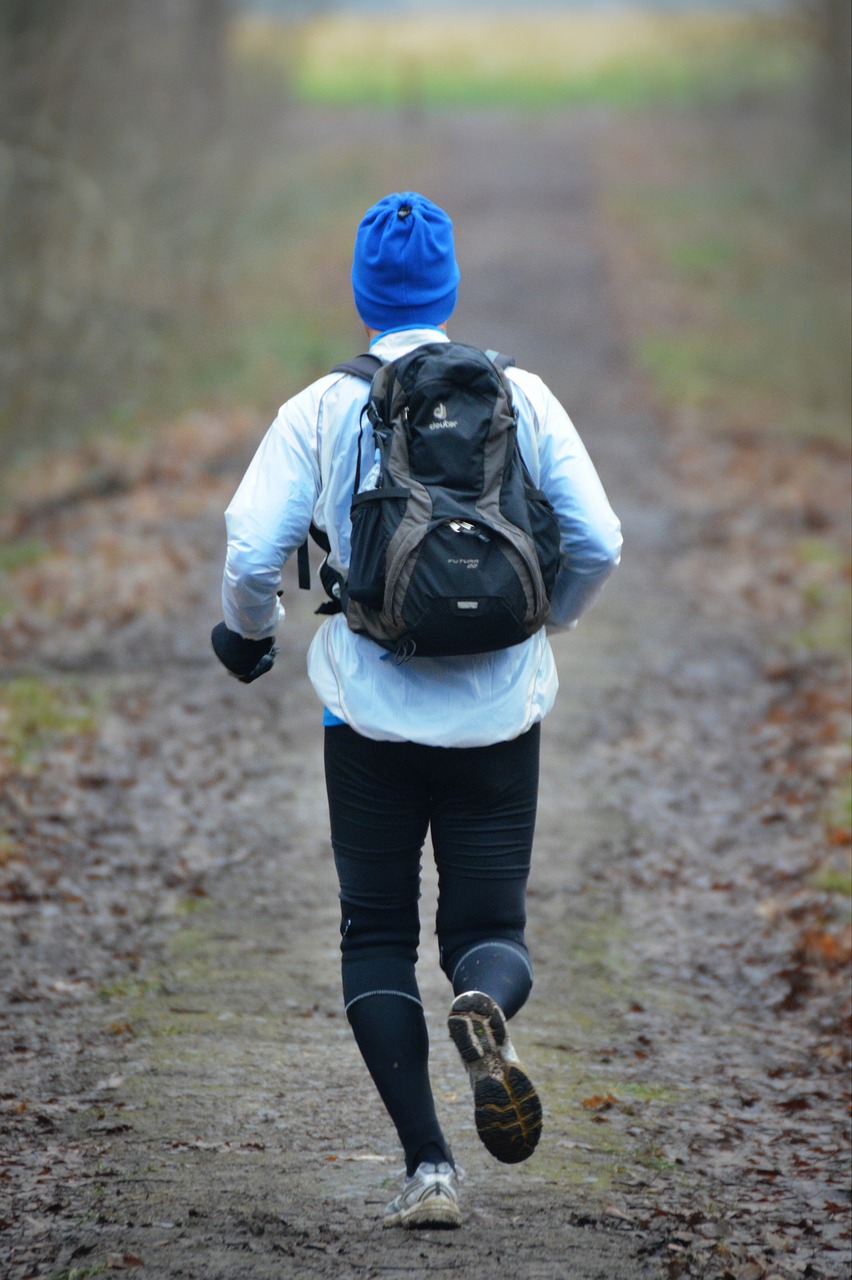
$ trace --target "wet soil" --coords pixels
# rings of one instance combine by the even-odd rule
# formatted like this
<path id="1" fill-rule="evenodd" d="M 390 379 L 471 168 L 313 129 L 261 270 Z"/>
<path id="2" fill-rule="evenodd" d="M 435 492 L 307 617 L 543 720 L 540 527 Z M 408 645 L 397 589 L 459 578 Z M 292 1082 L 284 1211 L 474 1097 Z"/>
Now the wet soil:
<path id="1" fill-rule="evenodd" d="M 17 669 L 61 667 L 81 673 L 103 701 L 102 727 L 86 744 L 53 751 L 47 778 L 14 780 L 3 800 L 6 828 L 30 842 L 27 862 L 9 859 L 4 871 L 0 1199 L 2 1275 L 71 1279 L 113 1271 L 197 1280 L 383 1276 L 599 1280 L 692 1276 L 839 1278 L 847 1269 L 845 1074 L 836 1052 L 831 1007 L 796 999 L 790 928 L 770 928 L 774 887 L 810 858 L 813 815 L 773 817 L 773 790 L 760 731 L 780 678 L 759 626 L 704 615 L 679 568 L 692 538 L 667 467 L 663 437 L 633 376 L 616 324 L 591 159 L 606 118 L 581 113 L 528 120 L 477 114 L 397 125 L 366 118 L 304 120 L 322 139 L 347 128 L 358 143 L 406 126 L 418 149 L 398 186 L 423 186 L 455 213 L 465 283 L 453 335 L 510 352 L 552 384 L 580 428 L 625 526 L 625 564 L 575 634 L 554 637 L 562 693 L 544 728 L 541 807 L 528 912 L 536 988 L 513 1025 L 515 1041 L 544 1098 L 545 1137 L 527 1165 L 497 1167 L 476 1141 L 466 1080 L 445 1032 L 448 991 L 433 951 L 434 880 L 426 864 L 420 978 L 429 1017 L 438 1107 L 465 1176 L 463 1229 L 453 1233 L 382 1231 L 381 1208 L 399 1187 L 400 1154 L 343 1019 L 338 985 L 337 906 L 326 824 L 319 713 L 303 660 L 316 620 L 288 571 L 288 616 L 274 673 L 247 689 L 229 680 L 208 654 L 224 546 L 221 513 L 250 453 L 244 430 L 205 471 L 171 475 L 50 517 L 70 551 L 84 554 L 94 532 L 130 530 L 174 576 L 172 607 L 118 622 L 110 633 L 39 634 Z"/>

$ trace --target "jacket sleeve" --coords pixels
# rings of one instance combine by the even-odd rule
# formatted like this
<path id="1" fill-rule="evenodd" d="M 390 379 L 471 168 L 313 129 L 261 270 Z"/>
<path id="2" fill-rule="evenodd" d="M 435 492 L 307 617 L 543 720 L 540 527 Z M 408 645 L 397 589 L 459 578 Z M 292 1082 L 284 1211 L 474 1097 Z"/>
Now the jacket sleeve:
<path id="1" fill-rule="evenodd" d="M 277 595 L 284 563 L 306 538 L 320 487 L 320 470 L 317 458 L 315 397 L 311 388 L 284 405 L 261 443 L 225 515 L 228 543 L 222 591 L 224 618 L 227 627 L 247 639 L 263 639 L 273 635 L 283 613 Z"/>
<path id="2" fill-rule="evenodd" d="M 538 422 L 537 442 L 540 466 L 540 485 L 553 505 L 560 525 L 562 564 L 554 589 L 548 626 L 557 628 L 571 626 L 592 606 L 608 578 L 619 564 L 622 544 L 621 527 L 586 449 L 567 413 L 557 399 L 539 379 L 535 379 L 533 402 Z"/>

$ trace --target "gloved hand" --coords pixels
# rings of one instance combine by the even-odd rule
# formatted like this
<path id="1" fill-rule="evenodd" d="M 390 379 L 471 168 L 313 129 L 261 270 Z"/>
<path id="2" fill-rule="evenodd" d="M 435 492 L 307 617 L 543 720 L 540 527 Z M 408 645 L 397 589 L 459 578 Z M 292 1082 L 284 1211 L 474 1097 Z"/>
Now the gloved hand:
<path id="1" fill-rule="evenodd" d="M 249 684 L 271 669 L 278 651 L 271 637 L 261 640 L 253 640 L 242 638 L 239 634 L 228 629 L 224 620 L 214 627 L 211 633 L 211 642 L 216 655 L 230 673 L 243 683 Z"/>
<path id="2" fill-rule="evenodd" d="M 342 611 L 342 594 L 345 581 L 343 574 L 336 570 L 330 565 L 328 556 L 325 556 L 319 568 L 319 577 L 322 585 L 327 594 L 328 599 L 321 603 L 315 612 L 321 615 L 331 615 Z"/>

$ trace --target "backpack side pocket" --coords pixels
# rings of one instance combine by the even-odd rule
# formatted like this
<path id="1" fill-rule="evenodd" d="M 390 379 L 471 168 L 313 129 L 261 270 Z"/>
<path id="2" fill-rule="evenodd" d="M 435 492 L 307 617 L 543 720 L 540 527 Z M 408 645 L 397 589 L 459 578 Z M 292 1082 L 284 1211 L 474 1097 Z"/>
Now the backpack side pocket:
<path id="1" fill-rule="evenodd" d="M 403 487 L 387 487 L 360 492 L 354 495 L 351 506 L 351 550 L 347 594 L 352 600 L 376 610 L 381 610 L 384 602 L 388 548 L 391 538 L 403 518 L 411 491 Z"/>
<path id="2" fill-rule="evenodd" d="M 559 524 L 552 505 L 544 492 L 531 486 L 527 491 L 528 508 L 531 531 L 541 570 L 547 599 L 550 600 L 561 562 L 561 544 Z"/>

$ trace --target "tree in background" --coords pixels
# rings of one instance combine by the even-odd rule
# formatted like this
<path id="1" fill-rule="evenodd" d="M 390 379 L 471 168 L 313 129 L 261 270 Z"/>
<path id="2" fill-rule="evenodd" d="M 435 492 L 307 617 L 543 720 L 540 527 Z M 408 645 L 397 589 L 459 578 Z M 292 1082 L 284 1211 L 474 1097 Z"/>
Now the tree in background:
<path id="1" fill-rule="evenodd" d="M 223 104 L 225 0 L 0 0 L 0 252 L 5 266 L 0 287 L 0 381 L 5 389 L 0 411 L 0 447 L 78 426 L 94 413 L 127 401 L 154 372 L 176 316 L 200 304 L 210 284 L 220 226 L 215 189 Z"/>
<path id="2" fill-rule="evenodd" d="M 817 126 L 821 134 L 831 142 L 848 143 L 852 121 L 852 5 L 849 0 L 802 0 L 808 29 L 817 54 L 813 96 Z"/>
<path id="3" fill-rule="evenodd" d="M 216 295 L 227 254 L 225 235 L 250 147 L 257 150 L 265 123 L 259 109 L 235 131 L 230 113 L 224 45 L 232 0 L 0 0 L 0 389 L 0 452 L 18 443 L 72 431 L 117 407 L 140 402 L 163 368 L 171 348 L 181 358 L 177 340 L 192 332 L 187 326 Z M 848 141 L 850 124 L 850 0 L 791 0 L 805 40 L 818 53 L 811 101 L 817 134 L 834 143 Z M 279 2 L 281 13 L 323 7 Z M 828 154 L 836 169 L 836 148 Z"/>

